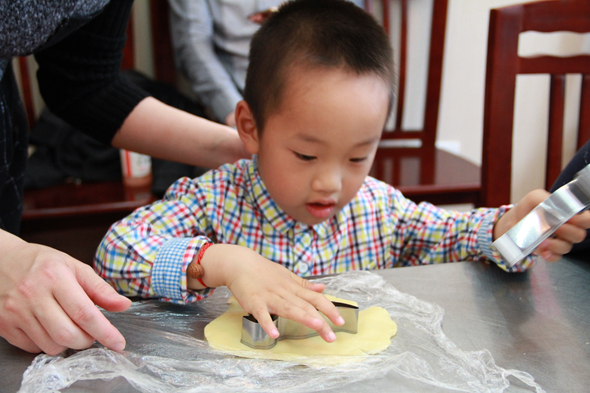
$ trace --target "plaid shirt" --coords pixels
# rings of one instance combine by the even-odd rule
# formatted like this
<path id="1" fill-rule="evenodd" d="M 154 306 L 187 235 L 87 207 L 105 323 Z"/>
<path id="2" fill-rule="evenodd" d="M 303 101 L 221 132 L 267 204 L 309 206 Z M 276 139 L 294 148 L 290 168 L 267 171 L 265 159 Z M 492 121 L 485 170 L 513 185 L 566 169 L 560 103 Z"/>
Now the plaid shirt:
<path id="1" fill-rule="evenodd" d="M 203 245 L 208 242 L 235 244 L 247 247 L 301 276 L 330 274 L 353 270 L 377 269 L 470 260 L 492 260 L 506 270 L 506 265 L 491 247 L 493 224 L 508 208 L 478 209 L 463 213 L 444 210 L 427 203 L 414 204 L 393 187 L 368 176 L 355 198 L 334 217 L 314 226 L 309 226 L 293 220 L 272 200 L 257 170 L 257 163 L 255 159 L 240 161 L 209 172 L 196 179 L 182 178 L 170 187 L 162 200 L 141 208 L 111 227 L 98 249 L 95 261 L 96 271 L 121 293 L 130 296 L 158 297 L 165 301 L 183 303 L 199 300 L 211 292 L 187 290 L 186 269 Z M 517 271 L 526 270 L 535 260 L 529 256 L 510 270 Z"/>

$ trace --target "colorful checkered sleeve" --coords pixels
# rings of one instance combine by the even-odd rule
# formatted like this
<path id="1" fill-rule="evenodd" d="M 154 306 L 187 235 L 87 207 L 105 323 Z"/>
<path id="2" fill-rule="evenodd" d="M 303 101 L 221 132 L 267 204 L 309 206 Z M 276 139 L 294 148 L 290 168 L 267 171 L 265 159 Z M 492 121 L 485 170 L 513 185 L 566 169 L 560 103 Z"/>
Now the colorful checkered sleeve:
<path id="1" fill-rule="evenodd" d="M 198 292 L 187 289 L 186 270 L 202 246 L 210 241 L 205 237 L 197 237 L 195 238 L 184 238 L 167 240 L 160 248 L 153 265 L 151 277 L 153 293 L 162 300 L 175 303 L 188 303 L 200 300 L 212 292 L 211 287 Z"/>
<path id="2" fill-rule="evenodd" d="M 493 230 L 495 222 L 513 206 L 507 205 L 496 209 L 496 213 L 487 215 L 478 232 L 478 244 L 484 255 L 491 261 L 495 262 L 499 267 L 508 272 L 521 272 L 527 269 L 533 265 L 537 259 L 536 255 L 532 254 L 527 257 L 513 266 L 509 268 L 505 260 L 503 260 L 499 252 L 492 246 L 493 238 Z"/>
<path id="3" fill-rule="evenodd" d="M 396 190 L 392 190 L 392 212 L 399 215 L 395 223 L 396 227 L 394 232 L 398 234 L 398 239 L 392 243 L 393 259 L 397 261 L 396 266 L 402 266 L 475 260 L 489 260 L 494 262 L 507 271 L 506 264 L 495 251 L 491 250 L 493 224 L 507 209 L 480 208 L 465 212 L 457 212 L 439 208 L 424 202 L 417 205 L 406 199 Z M 534 261 L 534 257 L 529 257 L 509 271 L 519 271 L 528 268 Z"/>
<path id="4" fill-rule="evenodd" d="M 95 268 L 98 274 L 113 286 L 118 292 L 128 296 L 155 297 L 167 302 L 186 303 L 202 299 L 210 293 L 210 289 L 196 292 L 187 289 L 186 270 L 203 244 L 210 241 L 206 235 L 207 229 L 207 220 L 198 212 L 205 210 L 198 206 L 199 201 L 195 198 L 186 198 L 187 195 L 196 194 L 191 180 L 185 178 L 178 181 L 172 186 L 163 200 L 138 209 L 129 216 L 113 225 L 99 246 L 95 259 Z"/>

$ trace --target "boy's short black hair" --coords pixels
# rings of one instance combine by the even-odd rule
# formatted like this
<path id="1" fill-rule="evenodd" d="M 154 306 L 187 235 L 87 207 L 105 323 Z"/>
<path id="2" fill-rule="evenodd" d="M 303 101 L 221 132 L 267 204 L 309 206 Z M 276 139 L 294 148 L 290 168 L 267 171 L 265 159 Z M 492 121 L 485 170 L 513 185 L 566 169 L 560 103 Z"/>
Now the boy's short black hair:
<path id="1" fill-rule="evenodd" d="M 267 20 L 253 37 L 250 47 L 250 61 L 247 73 L 244 97 L 251 110 L 259 132 L 263 129 L 268 114 L 279 107 L 289 68 L 293 66 L 312 67 L 344 67 L 360 75 L 374 74 L 381 78 L 390 88 L 390 102 L 393 94 L 394 73 L 392 48 L 387 34 L 372 16 L 352 3 L 344 0 L 293 0 L 282 5 L 277 12 Z"/>

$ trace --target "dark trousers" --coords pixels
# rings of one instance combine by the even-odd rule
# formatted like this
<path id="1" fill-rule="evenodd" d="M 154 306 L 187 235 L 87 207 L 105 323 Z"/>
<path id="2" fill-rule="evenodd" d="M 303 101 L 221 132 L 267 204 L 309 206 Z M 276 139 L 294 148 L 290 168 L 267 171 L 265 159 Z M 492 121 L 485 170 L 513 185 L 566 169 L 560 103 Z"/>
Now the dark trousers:
<path id="1" fill-rule="evenodd" d="M 10 61 L 0 81 L 0 228 L 15 234 L 19 232 L 22 213 L 23 199 L 23 184 L 25 168 L 28 154 L 28 127 L 26 117 L 15 80 Z"/>

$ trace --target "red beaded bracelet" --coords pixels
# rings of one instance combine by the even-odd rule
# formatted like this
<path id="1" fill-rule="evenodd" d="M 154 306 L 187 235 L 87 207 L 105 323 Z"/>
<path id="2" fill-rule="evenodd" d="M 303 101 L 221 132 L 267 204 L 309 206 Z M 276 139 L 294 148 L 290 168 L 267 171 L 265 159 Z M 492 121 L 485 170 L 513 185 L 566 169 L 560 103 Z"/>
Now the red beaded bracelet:
<path id="1" fill-rule="evenodd" d="M 196 260 L 189 264 L 187 271 L 188 275 L 192 278 L 196 279 L 199 283 L 205 287 L 209 287 L 202 281 L 201 277 L 204 275 L 204 269 L 201 264 L 201 260 L 205 252 L 209 247 L 213 245 L 213 243 L 205 243 L 200 249 Z"/>

